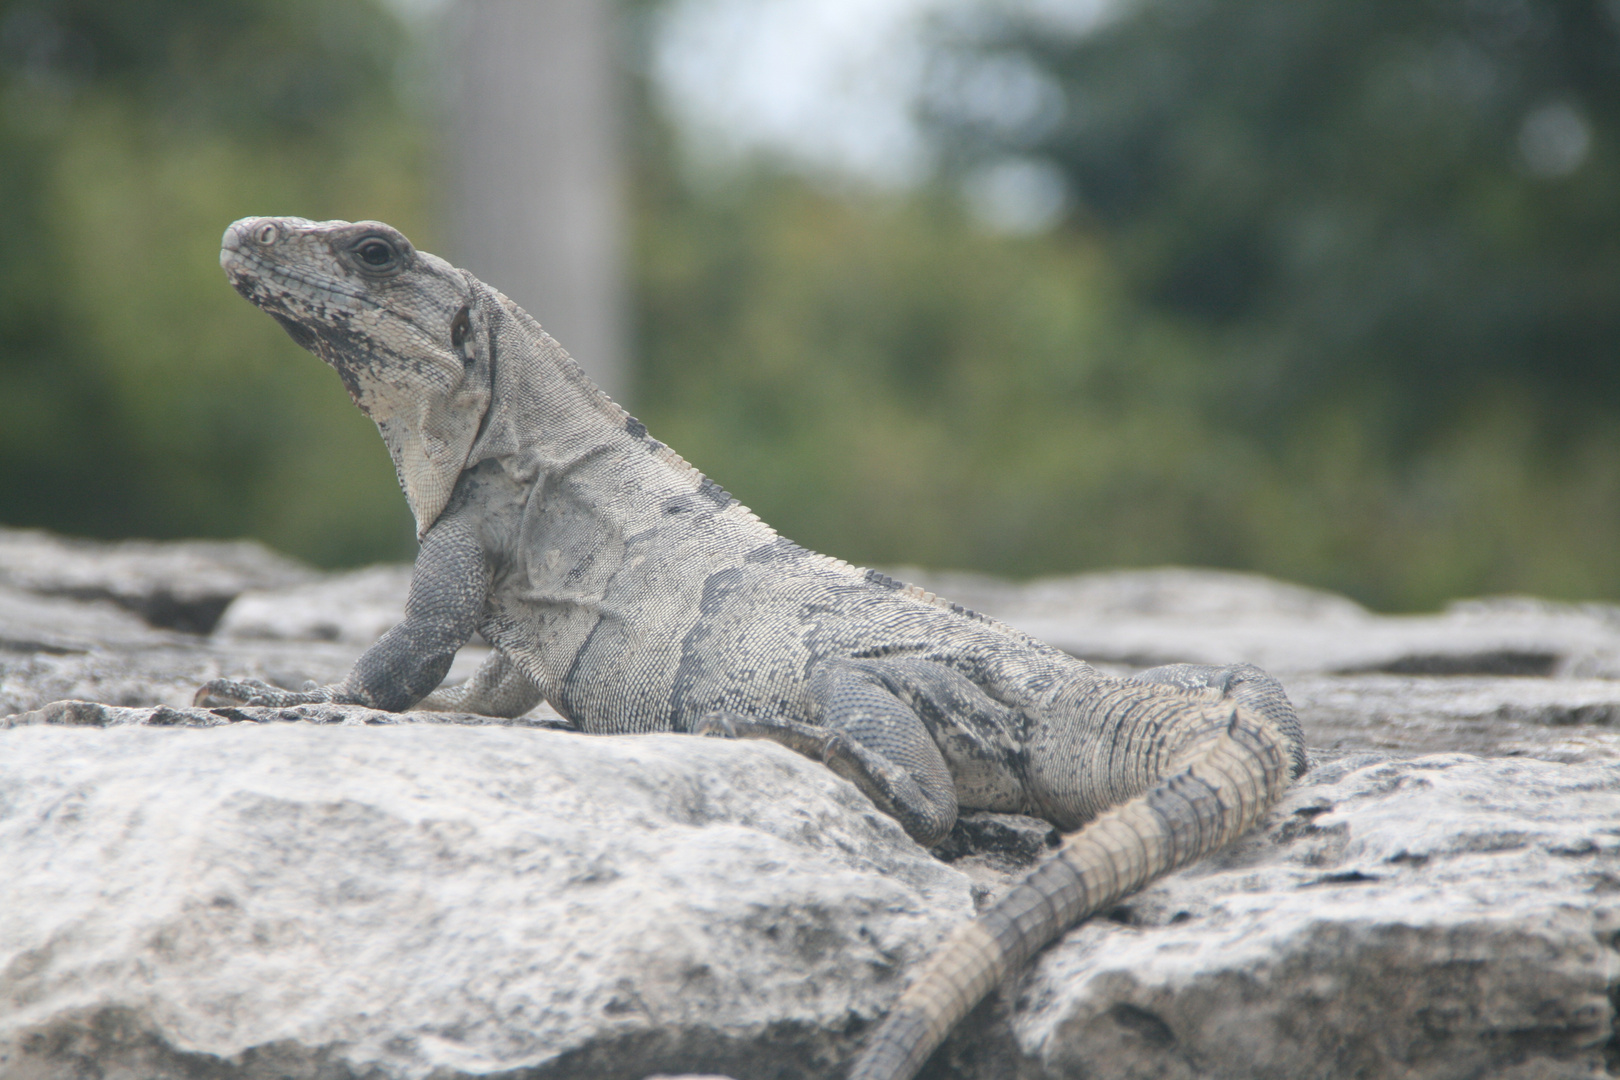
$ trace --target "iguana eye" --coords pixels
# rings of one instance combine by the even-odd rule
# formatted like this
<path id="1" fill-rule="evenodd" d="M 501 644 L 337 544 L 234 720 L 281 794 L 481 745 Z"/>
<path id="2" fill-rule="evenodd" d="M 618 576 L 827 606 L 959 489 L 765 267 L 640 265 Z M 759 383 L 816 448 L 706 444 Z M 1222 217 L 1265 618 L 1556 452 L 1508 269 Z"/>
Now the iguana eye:
<path id="1" fill-rule="evenodd" d="M 385 267 L 395 259 L 396 255 L 392 245 L 381 239 L 373 238 L 365 241 L 356 248 L 355 252 L 359 259 L 370 267 L 379 268 Z"/>
<path id="2" fill-rule="evenodd" d="M 256 237 L 257 241 L 262 245 L 267 246 L 274 244 L 278 237 L 278 231 L 275 225 L 266 223 L 257 230 Z"/>

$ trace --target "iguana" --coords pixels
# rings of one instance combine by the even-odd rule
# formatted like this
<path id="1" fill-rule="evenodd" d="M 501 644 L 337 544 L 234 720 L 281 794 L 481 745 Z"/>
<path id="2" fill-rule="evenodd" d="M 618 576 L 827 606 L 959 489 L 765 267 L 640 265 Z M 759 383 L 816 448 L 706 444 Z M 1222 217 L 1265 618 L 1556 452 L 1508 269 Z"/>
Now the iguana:
<path id="1" fill-rule="evenodd" d="M 1306 766 L 1300 728 L 1279 684 L 1256 668 L 1176 665 L 1117 679 L 997 621 L 875 572 L 809 551 L 780 536 L 603 394 L 529 314 L 472 275 L 420 250 L 386 224 L 260 217 L 238 220 L 225 231 L 220 259 L 233 286 L 339 373 L 353 400 L 381 430 L 421 540 L 403 620 L 363 654 L 343 683 L 291 692 L 256 681 L 214 680 L 197 692 L 199 705 L 348 703 L 395 711 L 419 705 L 510 717 L 545 701 L 587 733 L 674 731 L 768 738 L 825 762 L 928 847 L 948 834 L 960 807 L 1036 815 L 1071 833 L 1057 853 L 980 918 L 959 928 L 924 966 L 868 1042 L 851 1075 L 862 1080 L 909 1079 L 958 1020 L 999 981 L 1067 928 L 1162 874 L 1204 856 L 1247 830 Z M 479 631 L 495 650 L 463 687 L 437 690 L 459 648 Z"/>

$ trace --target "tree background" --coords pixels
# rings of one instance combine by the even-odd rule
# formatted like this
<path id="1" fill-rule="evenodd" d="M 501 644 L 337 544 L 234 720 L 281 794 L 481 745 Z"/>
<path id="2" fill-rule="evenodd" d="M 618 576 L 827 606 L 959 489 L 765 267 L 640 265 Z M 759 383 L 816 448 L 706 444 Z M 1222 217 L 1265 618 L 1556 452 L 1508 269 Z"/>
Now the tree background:
<path id="1" fill-rule="evenodd" d="M 635 409 L 655 432 L 795 540 L 856 562 L 971 568 L 1019 576 L 1170 562 L 1252 569 L 1346 592 L 1381 609 L 1420 610 L 1463 595 L 1516 590 L 1572 599 L 1620 599 L 1620 2 L 1589 0 L 1120 0 L 1101 25 L 1076 31 L 1029 7 L 968 3 L 944 9 L 928 28 L 929 69 L 917 101 L 938 165 L 917 187 L 885 191 L 829 182 L 762 157 L 696 175 L 637 55 L 632 61 Z M 369 0 L 0 0 L 0 521 L 95 536 L 252 536 L 326 566 L 410 556 L 411 523 L 379 440 L 328 372 L 225 286 L 216 264 L 219 231 L 246 212 L 390 220 L 430 251 L 442 240 L 430 37 Z M 1038 229 L 998 223 L 980 205 L 1011 189 L 1059 207 Z M 647 0 L 625 7 L 630 27 L 645 26 L 660 5 Z"/>

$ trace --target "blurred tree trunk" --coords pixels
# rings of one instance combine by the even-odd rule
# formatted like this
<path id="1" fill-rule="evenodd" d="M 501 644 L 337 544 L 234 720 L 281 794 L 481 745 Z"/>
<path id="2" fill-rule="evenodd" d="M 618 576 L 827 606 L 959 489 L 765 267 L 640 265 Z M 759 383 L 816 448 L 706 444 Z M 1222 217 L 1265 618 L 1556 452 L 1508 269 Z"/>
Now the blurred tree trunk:
<path id="1" fill-rule="evenodd" d="M 608 393 L 622 400 L 628 390 L 626 311 L 622 259 L 624 223 L 616 5 L 599 0 L 458 0 L 452 14 L 451 100 L 449 146 L 451 258 L 511 297 L 540 321 Z"/>

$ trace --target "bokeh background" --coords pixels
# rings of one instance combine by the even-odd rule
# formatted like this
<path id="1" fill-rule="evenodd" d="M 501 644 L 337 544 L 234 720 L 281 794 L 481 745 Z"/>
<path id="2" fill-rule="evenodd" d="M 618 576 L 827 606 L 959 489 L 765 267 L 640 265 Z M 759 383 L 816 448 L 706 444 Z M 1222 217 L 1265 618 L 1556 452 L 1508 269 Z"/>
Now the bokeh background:
<path id="1" fill-rule="evenodd" d="M 530 188 L 483 168 L 501 131 L 545 161 L 595 160 L 615 219 L 599 230 L 606 331 L 563 332 L 575 307 L 487 273 L 549 325 L 653 430 L 790 537 L 857 563 L 967 568 L 1020 577 L 1102 567 L 1179 563 L 1250 569 L 1341 591 L 1382 610 L 1425 610 L 1457 596 L 1516 591 L 1570 599 L 1620 599 L 1620 0 L 627 0 L 589 5 L 609 18 L 502 26 L 497 0 L 0 0 L 0 521 L 101 537 L 251 536 L 327 567 L 411 557 L 413 528 L 379 439 L 327 370 L 226 287 L 216 260 L 223 225 L 250 212 L 383 220 L 478 271 L 478 181 L 524 201 Z M 530 82 L 556 66 L 522 59 L 558 51 L 599 65 L 528 102 L 478 83 L 514 64 Z M 602 137 L 576 152 L 566 134 L 582 126 Z M 566 120 L 539 139 L 524 116 Z M 533 0 L 553 15 L 583 0 Z"/>

